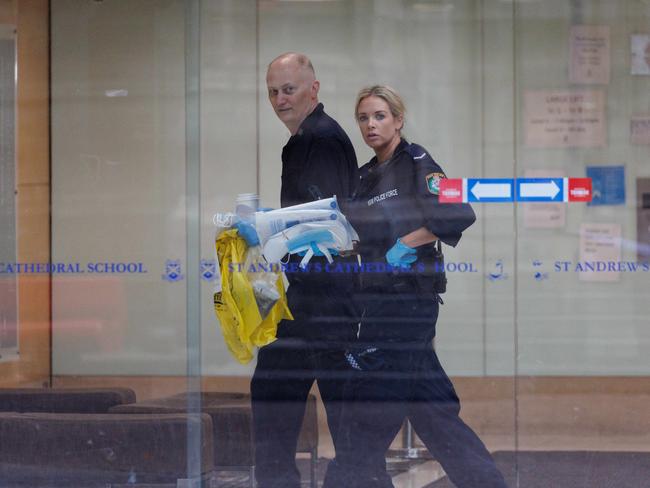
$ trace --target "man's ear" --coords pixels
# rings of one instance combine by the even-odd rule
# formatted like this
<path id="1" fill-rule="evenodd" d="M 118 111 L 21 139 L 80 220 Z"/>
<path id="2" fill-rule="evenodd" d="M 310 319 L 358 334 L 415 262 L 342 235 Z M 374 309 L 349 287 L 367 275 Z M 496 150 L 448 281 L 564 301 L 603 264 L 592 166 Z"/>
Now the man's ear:
<path id="1" fill-rule="evenodd" d="M 311 92 L 312 98 L 317 98 L 320 86 L 320 82 L 318 80 L 314 80 L 311 87 Z"/>

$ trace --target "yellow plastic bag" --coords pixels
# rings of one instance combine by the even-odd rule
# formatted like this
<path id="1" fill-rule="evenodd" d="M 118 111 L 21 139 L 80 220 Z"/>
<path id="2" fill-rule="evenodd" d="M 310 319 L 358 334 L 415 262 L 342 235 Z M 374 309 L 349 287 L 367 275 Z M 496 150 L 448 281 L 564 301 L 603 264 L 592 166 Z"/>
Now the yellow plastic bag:
<path id="1" fill-rule="evenodd" d="M 287 301 L 281 276 L 277 279 L 276 286 L 280 297 L 263 320 L 260 314 L 251 284 L 248 279 L 246 270 L 241 268 L 246 259 L 247 247 L 246 242 L 238 234 L 236 230 L 232 229 L 221 232 L 217 237 L 215 243 L 221 274 L 221 291 L 214 293 L 214 305 L 216 316 L 220 323 L 225 342 L 233 355 L 242 364 L 248 363 L 253 357 L 254 348 L 269 344 L 276 339 L 277 325 L 282 319 L 293 320 Z"/>

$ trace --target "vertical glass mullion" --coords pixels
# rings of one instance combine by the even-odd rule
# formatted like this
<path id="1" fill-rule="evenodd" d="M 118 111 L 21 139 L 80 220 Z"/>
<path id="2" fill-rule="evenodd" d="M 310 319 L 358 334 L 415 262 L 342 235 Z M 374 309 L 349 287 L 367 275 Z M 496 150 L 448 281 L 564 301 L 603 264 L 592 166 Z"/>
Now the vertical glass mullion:
<path id="1" fill-rule="evenodd" d="M 513 368 L 514 434 L 515 466 L 515 486 L 520 486 L 519 471 L 519 427 L 520 423 L 519 396 L 519 315 L 518 298 L 519 257 L 518 206 L 515 201 L 513 208 L 513 229 L 514 243 L 513 250 L 514 254 L 513 259 L 513 308 L 513 351 L 514 355 Z M 520 121 L 519 113 L 520 109 L 519 99 L 521 91 L 518 85 L 520 79 L 517 75 L 518 65 L 518 34 L 519 30 L 518 19 L 517 0 L 512 1 L 513 57 L 512 61 L 513 71 L 513 116 L 513 159 L 512 178 L 518 177 L 519 142 L 519 133 L 518 129 Z"/>
<path id="2" fill-rule="evenodd" d="M 200 0 L 185 0 L 185 95 L 186 169 L 186 260 L 187 266 L 186 311 L 187 383 L 187 412 L 198 414 L 201 410 L 201 401 L 199 393 L 201 388 L 201 285 L 199 269 L 201 236 L 200 227 L 200 8 L 201 4 Z M 201 475 L 201 434 L 200 423 L 188 421 L 187 438 L 187 478 L 197 480 Z"/>

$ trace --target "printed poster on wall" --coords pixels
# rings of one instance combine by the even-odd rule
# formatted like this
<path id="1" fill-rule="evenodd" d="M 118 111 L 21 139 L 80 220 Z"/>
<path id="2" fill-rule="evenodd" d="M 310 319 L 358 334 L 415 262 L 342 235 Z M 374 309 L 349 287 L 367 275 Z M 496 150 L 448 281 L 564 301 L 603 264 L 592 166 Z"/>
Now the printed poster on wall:
<path id="1" fill-rule="evenodd" d="M 622 164 L 617 166 L 588 166 L 586 169 L 586 175 L 592 179 L 592 201 L 586 204 L 590 206 L 609 205 L 625 205 L 625 168 Z"/>
<path id="2" fill-rule="evenodd" d="M 636 75 L 650 75 L 650 34 L 635 34 L 631 36 L 631 74 Z"/>
<path id="3" fill-rule="evenodd" d="M 578 264 L 579 278 L 583 281 L 601 282 L 618 281 L 621 277 L 617 266 L 621 259 L 621 228 L 620 224 L 598 223 L 582 223 L 580 229 L 580 260 Z"/>
<path id="4" fill-rule="evenodd" d="M 583 91 L 525 91 L 525 142 L 527 146 L 541 148 L 564 147 L 605 147 L 606 141 L 605 97 L 602 90 Z"/>
<path id="5" fill-rule="evenodd" d="M 637 239 L 636 243 L 637 249 L 637 259 L 641 262 L 650 262 L 650 177 L 636 178 L 636 188 L 637 200 L 636 204 L 637 222 Z"/>
<path id="6" fill-rule="evenodd" d="M 577 25 L 570 28 L 570 55 L 569 78 L 571 83 L 590 84 L 608 84 L 610 79 L 610 33 L 609 26 Z"/>
<path id="7" fill-rule="evenodd" d="M 630 143 L 636 145 L 650 145 L 650 115 L 640 115 L 638 116 L 632 116 L 630 124 Z"/>
<path id="8" fill-rule="evenodd" d="M 566 218 L 566 204 L 562 203 L 540 202 L 522 203 L 523 211 L 523 222 L 525 228 L 557 228 L 565 226 Z M 525 171 L 525 178 L 562 178 L 566 176 L 565 171 L 557 170 L 530 169 Z"/>

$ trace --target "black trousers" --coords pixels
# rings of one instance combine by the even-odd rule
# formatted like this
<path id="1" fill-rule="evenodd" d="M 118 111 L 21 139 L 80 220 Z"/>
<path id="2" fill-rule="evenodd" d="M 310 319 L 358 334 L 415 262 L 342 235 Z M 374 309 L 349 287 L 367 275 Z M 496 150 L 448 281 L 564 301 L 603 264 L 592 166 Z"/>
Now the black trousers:
<path id="1" fill-rule="evenodd" d="M 335 461 L 330 464 L 324 488 L 392 488 L 393 484 L 385 469 L 385 453 L 407 417 L 415 431 L 455 485 L 460 488 L 502 488 L 507 487 L 491 456 L 478 436 L 459 418 L 460 404 L 459 399 L 432 346 L 438 312 L 438 303 L 434 296 L 426 298 L 412 294 L 387 293 L 372 293 L 364 295 L 365 311 L 360 330 L 360 351 L 375 346 L 377 351 L 363 356 L 362 371 L 355 371 L 346 384 L 344 408 L 339 412 L 338 446 Z"/>
<path id="2" fill-rule="evenodd" d="M 287 291 L 288 304 L 295 321 L 281 321 L 278 328 L 278 339 L 273 343 L 259 350 L 256 368 L 251 383 L 251 389 L 256 455 L 256 478 L 259 488 L 300 488 L 300 476 L 295 462 L 296 448 L 305 410 L 306 400 L 312 385 L 316 381 L 326 410 L 328 424 L 336 449 L 338 443 L 336 437 L 340 420 L 343 392 L 349 372 L 343 356 L 346 345 L 356 334 L 358 320 L 352 303 L 350 290 L 345 286 L 320 286 L 314 283 L 293 283 Z"/>

